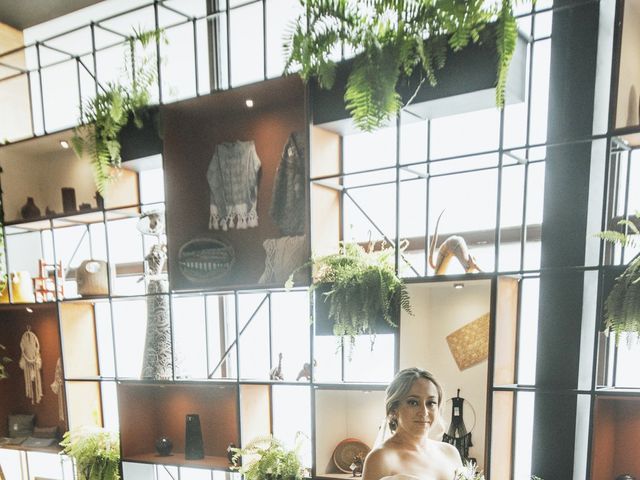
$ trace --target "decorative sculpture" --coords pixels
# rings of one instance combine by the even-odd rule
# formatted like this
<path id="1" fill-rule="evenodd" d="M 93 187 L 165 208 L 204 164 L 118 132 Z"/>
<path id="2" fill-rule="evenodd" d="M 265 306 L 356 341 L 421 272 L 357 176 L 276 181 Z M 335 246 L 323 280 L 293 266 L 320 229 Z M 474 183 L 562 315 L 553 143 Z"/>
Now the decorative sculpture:
<path id="1" fill-rule="evenodd" d="M 282 371 L 282 361 L 283 355 L 280 351 L 279 356 L 279 358 L 278 365 L 271 370 L 270 373 L 270 379 L 273 380 L 280 380 L 280 381 L 284 380 L 284 379 Z"/>
<path id="2" fill-rule="evenodd" d="M 444 212 L 444 209 L 440 214 L 437 220 L 434 234 L 429 249 L 429 264 L 434 271 L 436 275 L 445 273 L 450 262 L 454 256 L 460 263 L 467 274 L 475 271 L 482 272 L 475 259 L 471 254 L 464 238 L 460 236 L 454 235 L 449 237 L 437 248 L 438 229 L 441 218 Z M 437 250 L 436 263 L 433 262 L 434 250 Z"/>
<path id="3" fill-rule="evenodd" d="M 163 238 L 164 230 L 164 223 L 161 212 L 153 211 L 142 215 L 137 226 L 138 230 L 144 234 L 157 236 L 157 240 L 145 258 L 146 263 L 145 278 L 147 282 L 147 324 L 141 378 L 146 379 L 172 379 L 172 355 L 171 326 L 169 316 L 169 308 L 168 285 L 168 281 L 163 271 L 167 256 L 166 251 L 166 245 Z"/>
<path id="4" fill-rule="evenodd" d="M 304 364 L 302 368 L 298 374 L 296 378 L 296 382 L 302 378 L 307 379 L 305 380 L 310 381 L 311 377 L 311 365 L 308 363 L 304 363 Z M 314 358 L 313 362 L 313 366 L 315 367 L 317 366 L 317 362 Z"/>

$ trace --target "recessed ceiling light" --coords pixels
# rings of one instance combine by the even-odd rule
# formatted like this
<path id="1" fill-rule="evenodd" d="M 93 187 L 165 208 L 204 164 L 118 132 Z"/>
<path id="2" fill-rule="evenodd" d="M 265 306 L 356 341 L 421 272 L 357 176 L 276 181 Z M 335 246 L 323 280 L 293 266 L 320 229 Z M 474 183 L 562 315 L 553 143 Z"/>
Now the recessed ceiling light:
<path id="1" fill-rule="evenodd" d="M 26 307 L 26 311 L 29 313 L 33 313 L 33 309 L 29 308 L 31 307 Z"/>
<path id="2" fill-rule="evenodd" d="M 464 283 L 454 283 L 453 286 L 456 289 L 460 289 L 464 288 Z"/>
<path id="3" fill-rule="evenodd" d="M 248 108 L 252 108 L 254 105 L 254 103 L 252 99 L 247 99 L 246 98 L 245 103 Z"/>
<path id="4" fill-rule="evenodd" d="M 69 147 L 69 143 L 65 140 L 61 140 L 59 143 L 62 148 L 64 149 L 68 149 Z"/>

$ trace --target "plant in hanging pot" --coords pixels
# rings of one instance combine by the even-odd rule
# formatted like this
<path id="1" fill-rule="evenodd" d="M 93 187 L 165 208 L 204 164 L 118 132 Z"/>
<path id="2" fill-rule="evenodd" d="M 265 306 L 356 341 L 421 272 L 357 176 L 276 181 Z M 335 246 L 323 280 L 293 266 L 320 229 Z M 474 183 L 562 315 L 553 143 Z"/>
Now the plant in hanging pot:
<path id="1" fill-rule="evenodd" d="M 245 476 L 246 480 L 301 480 L 305 473 L 299 455 L 303 438 L 300 432 L 296 437 L 295 447 L 291 450 L 286 449 L 282 443 L 271 435 L 258 437 L 249 442 L 244 448 L 232 448 L 233 455 L 232 460 L 234 464 L 232 468 Z M 241 459 L 243 465 L 238 465 Z"/>
<path id="2" fill-rule="evenodd" d="M 142 128 L 145 121 L 149 121 L 147 117 L 146 108 L 149 104 L 151 96 L 150 90 L 157 80 L 157 65 L 155 49 L 155 42 L 162 40 L 166 43 L 166 38 L 162 29 L 144 32 L 136 32 L 128 40 L 124 63 L 124 82 L 110 82 L 105 85 L 99 85 L 99 92 L 81 107 L 81 125 L 75 128 L 72 140 L 72 147 L 78 156 L 88 155 L 92 163 L 96 185 L 99 192 L 104 193 L 108 183 L 116 178 L 121 164 L 121 147 L 119 134 L 131 120 L 138 129 Z M 136 48 L 141 48 L 141 54 L 136 56 Z"/>
<path id="3" fill-rule="evenodd" d="M 395 250 L 382 245 L 377 251 L 371 242 L 367 249 L 356 243 L 346 243 L 342 242 L 338 253 L 324 256 L 314 257 L 301 269 L 311 264 L 314 270 L 311 290 L 320 292 L 318 302 L 326 302 L 328 306 L 328 319 L 333 322 L 333 334 L 340 337 L 347 335 L 353 348 L 357 335 L 370 335 L 373 341 L 381 326 L 379 321 L 396 328 L 400 308 L 411 314 L 410 300 L 405 283 L 395 272 Z M 286 285 L 287 289 L 293 287 L 293 273 Z M 409 242 L 403 242 L 399 247 L 402 252 Z"/>
<path id="4" fill-rule="evenodd" d="M 356 52 L 353 67 L 348 77 L 345 94 L 346 107 L 358 128 L 364 131 L 372 131 L 386 124 L 403 106 L 397 87 L 403 78 L 409 78 L 415 71 L 420 77 L 417 89 L 427 80 L 434 87 L 437 82 L 437 71 L 443 68 L 450 51 L 459 51 L 471 43 L 476 44 L 488 41 L 493 37 L 498 55 L 496 79 L 496 104 L 500 107 L 504 106 L 505 91 L 508 69 L 516 47 L 518 33 L 513 9 L 518 0 L 500 0 L 492 3 L 481 0 L 300 0 L 305 12 L 296 19 L 292 32 L 285 42 L 286 72 L 298 69 L 303 80 L 316 79 L 321 88 L 332 88 L 336 75 L 335 54 L 342 49 Z M 486 28 L 490 23 L 495 23 L 495 29 Z"/>
<path id="5" fill-rule="evenodd" d="M 98 427 L 84 427 L 66 432 L 60 445 L 64 447 L 62 452 L 75 460 L 77 474 L 79 480 L 120 480 L 119 466 L 120 462 L 120 451 L 118 434 Z"/>
<path id="6" fill-rule="evenodd" d="M 616 278 L 613 286 L 605 302 L 603 329 L 607 335 L 613 333 L 617 344 L 624 334 L 630 345 L 634 339 L 640 343 L 640 254 L 637 254 L 629 263 L 621 275 Z M 601 232 L 596 235 L 606 241 L 626 247 L 634 248 L 640 246 L 640 231 L 637 225 L 640 221 L 640 211 L 635 213 L 635 219 L 622 219 L 617 224 L 627 231 L 609 230 Z"/>

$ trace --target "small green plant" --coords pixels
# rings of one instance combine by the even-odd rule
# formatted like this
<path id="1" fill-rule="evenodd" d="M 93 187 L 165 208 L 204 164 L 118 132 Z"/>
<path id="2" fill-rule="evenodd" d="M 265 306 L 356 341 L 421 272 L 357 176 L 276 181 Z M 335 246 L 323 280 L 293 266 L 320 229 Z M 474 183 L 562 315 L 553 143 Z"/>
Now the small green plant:
<path id="1" fill-rule="evenodd" d="M 622 274 L 616 278 L 614 285 L 605 302 L 605 307 L 603 328 L 606 335 L 614 333 L 617 345 L 623 333 L 627 335 L 627 340 L 630 344 L 635 336 L 636 341 L 640 341 L 640 253 L 632 259 Z M 619 227 L 626 228 L 626 231 L 609 230 L 601 232 L 596 235 L 608 242 L 627 247 L 637 247 L 640 243 L 640 231 L 634 222 L 629 219 L 623 219 L 618 222 Z M 640 221 L 640 211 L 635 213 L 635 218 Z"/>
<path id="2" fill-rule="evenodd" d="M 301 480 L 304 472 L 299 455 L 303 437 L 299 433 L 296 438 L 294 450 L 287 450 L 282 443 L 271 435 L 256 438 L 251 441 L 243 448 L 237 448 L 231 449 L 234 453 L 233 458 L 234 465 L 233 469 L 244 475 L 246 480 Z M 237 465 L 242 458 L 242 466 Z"/>
<path id="3" fill-rule="evenodd" d="M 60 445 L 65 448 L 61 452 L 75 459 L 78 480 L 120 480 L 119 466 L 120 460 L 120 451 L 118 435 L 102 428 L 92 427 L 87 427 L 66 432 Z"/>
<path id="4" fill-rule="evenodd" d="M 155 45 L 152 41 L 166 40 L 162 29 L 144 32 L 135 32 L 129 39 L 124 64 L 125 83 L 110 82 L 101 88 L 100 92 L 81 107 L 81 125 L 75 128 L 71 146 L 79 157 L 86 153 L 90 158 L 93 166 L 96 186 L 100 193 L 104 193 L 108 183 L 116 177 L 121 164 L 119 133 L 131 118 L 138 129 L 143 127 L 142 111 L 150 102 L 150 90 L 157 80 L 157 66 L 155 48 L 147 48 Z M 138 45 L 142 48 L 142 55 L 136 56 L 135 52 Z"/>
<path id="5" fill-rule="evenodd" d="M 305 11 L 295 22 L 292 32 L 285 42 L 286 72 L 297 68 L 304 81 L 315 77 L 321 88 L 332 88 L 336 73 L 335 54 L 344 48 L 357 53 L 346 85 L 345 104 L 357 127 L 364 131 L 372 131 L 382 126 L 400 110 L 402 103 L 396 88 L 402 77 L 408 78 L 415 70 L 421 74 L 420 87 L 426 79 L 433 87 L 437 82 L 436 72 L 444 67 L 449 50 L 459 51 L 471 43 L 477 44 L 487 40 L 487 25 L 495 21 L 496 27 L 492 34 L 498 55 L 496 89 L 496 104 L 501 108 L 504 104 L 505 89 L 508 70 L 517 42 L 517 26 L 513 11 L 514 6 L 520 0 L 503 0 L 492 2 L 481 0 L 299 0 Z"/>
<path id="6" fill-rule="evenodd" d="M 8 374 L 6 369 L 6 365 L 11 362 L 13 362 L 11 358 L 3 354 L 0 357 L 0 380 L 8 378 Z M 0 350 L 1 352 L 5 352 L 6 350 L 5 346 L 1 344 L 0 345 Z"/>
<path id="7" fill-rule="evenodd" d="M 400 307 L 411 315 L 410 299 L 405 284 L 396 273 L 394 260 L 395 252 L 393 248 L 387 248 L 383 245 L 379 250 L 375 250 L 372 242 L 367 249 L 356 243 L 346 243 L 342 242 L 338 253 L 319 257 L 313 257 L 302 269 L 311 264 L 314 269 L 312 291 L 321 287 L 326 287 L 323 300 L 329 303 L 328 317 L 333 323 L 333 333 L 337 336 L 349 336 L 352 348 L 358 335 L 367 334 L 374 338 L 376 331 L 376 320 L 380 318 L 390 325 L 396 327 L 397 315 Z M 290 289 L 293 285 L 294 271 L 285 286 Z M 399 248 L 403 251 L 408 244 L 404 243 Z"/>

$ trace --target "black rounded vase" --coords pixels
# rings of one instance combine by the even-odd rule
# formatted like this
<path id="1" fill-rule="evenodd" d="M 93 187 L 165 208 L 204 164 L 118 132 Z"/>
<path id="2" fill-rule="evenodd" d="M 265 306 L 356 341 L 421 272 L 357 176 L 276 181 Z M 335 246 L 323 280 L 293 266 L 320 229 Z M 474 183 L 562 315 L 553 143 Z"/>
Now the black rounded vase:
<path id="1" fill-rule="evenodd" d="M 168 437 L 164 436 L 156 440 L 155 445 L 156 450 L 159 456 L 167 456 L 171 455 L 172 447 L 173 449 L 173 443 Z"/>

